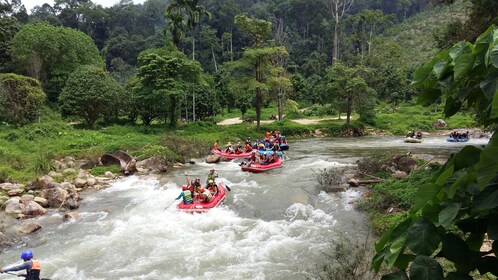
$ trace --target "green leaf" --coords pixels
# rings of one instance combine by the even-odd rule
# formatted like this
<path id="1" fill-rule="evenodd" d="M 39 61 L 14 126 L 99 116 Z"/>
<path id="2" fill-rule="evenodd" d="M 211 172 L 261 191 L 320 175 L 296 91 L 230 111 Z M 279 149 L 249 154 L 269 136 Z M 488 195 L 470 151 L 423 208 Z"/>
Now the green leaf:
<path id="1" fill-rule="evenodd" d="M 409 218 L 394 227 L 390 229 L 385 233 L 382 236 L 375 244 L 375 248 L 377 252 L 380 252 L 388 242 L 394 240 L 404 234 L 409 227 L 410 227 L 412 222 L 410 218 Z"/>
<path id="2" fill-rule="evenodd" d="M 440 224 L 446 228 L 450 225 L 457 215 L 461 207 L 461 203 L 457 202 L 450 202 L 439 214 L 439 224 Z"/>
<path id="3" fill-rule="evenodd" d="M 480 233 L 474 232 L 469 235 L 469 236 L 465 241 L 465 242 L 470 250 L 477 252 L 479 251 L 482 246 L 484 240 L 485 234 L 486 233 Z"/>
<path id="4" fill-rule="evenodd" d="M 472 53 L 472 50 L 468 44 L 464 42 L 460 42 L 456 44 L 449 50 L 449 53 L 450 57 L 454 60 L 461 56 L 461 55 L 468 54 Z"/>
<path id="5" fill-rule="evenodd" d="M 413 261 L 414 260 L 416 256 L 414 255 L 401 254 L 398 258 L 394 265 L 397 268 L 404 271 L 408 267 L 409 263 Z"/>
<path id="6" fill-rule="evenodd" d="M 490 52 L 489 56 L 490 62 L 495 68 L 498 68 L 498 45 L 496 45 Z"/>
<path id="7" fill-rule="evenodd" d="M 407 242 L 406 243 L 408 247 L 416 254 L 421 255 L 430 255 L 438 248 L 440 241 L 440 237 L 436 227 L 433 223 L 428 220 L 424 218 L 420 218 L 416 223 L 411 226 L 408 230 Z"/>
<path id="8" fill-rule="evenodd" d="M 493 240 L 497 240 L 498 238 L 498 214 L 492 214 L 490 218 L 488 224 L 488 228 L 487 230 L 489 239 Z"/>
<path id="9" fill-rule="evenodd" d="M 473 166 L 478 162 L 479 162 L 480 157 L 481 149 L 478 148 L 473 146 L 465 146 L 462 150 L 455 155 L 455 161 L 454 163 L 455 167 L 455 171 L 458 170 L 469 167 Z"/>
<path id="10" fill-rule="evenodd" d="M 481 155 L 480 161 L 475 165 L 475 169 L 477 174 L 477 180 L 481 188 L 481 189 L 489 183 L 491 179 L 495 177 L 498 172 L 498 156 L 498 133 L 494 133 L 493 136 L 487 146 L 482 150 Z"/>
<path id="11" fill-rule="evenodd" d="M 450 117 L 458 113 L 462 105 L 462 102 L 458 100 L 457 100 L 450 96 L 446 99 L 444 112 L 446 117 Z"/>
<path id="12" fill-rule="evenodd" d="M 447 280 L 473 280 L 473 278 L 467 274 L 460 274 L 456 272 L 449 272 L 445 278 Z"/>
<path id="13" fill-rule="evenodd" d="M 406 240 L 406 236 L 401 236 L 392 243 L 389 249 L 389 253 L 386 252 L 385 256 L 384 258 L 388 269 L 392 268 L 396 262 L 399 255 L 404 251 L 405 247 Z"/>
<path id="14" fill-rule="evenodd" d="M 439 61 L 434 65 L 433 69 L 438 79 L 440 79 L 447 71 L 449 67 L 448 61 L 442 60 L 443 61 Z"/>
<path id="15" fill-rule="evenodd" d="M 439 185 L 443 185 L 453 174 L 454 170 L 454 166 L 453 165 L 447 166 L 447 168 L 440 174 L 435 183 Z"/>
<path id="16" fill-rule="evenodd" d="M 498 207 L 498 180 L 493 180 L 474 200 L 473 211 L 478 211 L 492 209 L 496 207 Z"/>
<path id="17" fill-rule="evenodd" d="M 417 98 L 417 104 L 420 105 L 426 105 L 434 103 L 440 97 L 442 93 L 440 89 L 432 88 L 424 88 Z"/>
<path id="18" fill-rule="evenodd" d="M 433 69 L 434 63 L 432 60 L 431 62 L 429 62 L 424 65 L 416 70 L 414 74 L 413 80 L 411 84 L 411 85 L 416 86 L 421 86 L 424 82 L 429 76 Z"/>
<path id="19" fill-rule="evenodd" d="M 487 100 L 491 100 L 498 90 L 498 72 L 495 72 L 491 73 L 484 79 L 480 82 L 479 86 L 483 92 Z"/>
<path id="20" fill-rule="evenodd" d="M 417 191 L 417 193 L 415 197 L 415 201 L 414 205 L 410 211 L 410 212 L 414 213 L 416 212 L 423 207 L 427 202 L 431 200 L 438 194 L 442 187 L 442 185 L 437 185 L 432 183 L 428 183 L 420 186 Z"/>
<path id="21" fill-rule="evenodd" d="M 443 236 L 442 239 L 442 253 L 444 257 L 455 264 L 457 271 L 463 273 L 467 273 L 474 269 L 469 259 L 471 253 L 465 242 L 457 236 L 451 233 Z"/>
<path id="22" fill-rule="evenodd" d="M 455 60 L 454 73 L 454 77 L 455 81 L 459 81 L 462 78 L 468 75 L 468 74 L 472 69 L 474 65 L 475 61 L 475 57 L 471 54 L 462 54 Z"/>
<path id="23" fill-rule="evenodd" d="M 498 92 L 497 90 L 494 94 L 494 96 L 492 102 L 492 106 L 491 111 L 490 118 L 498 118 Z"/>
<path id="24" fill-rule="evenodd" d="M 444 279 L 443 271 L 441 267 L 437 261 L 429 257 L 425 256 L 417 256 L 410 268 L 410 280 L 440 280 Z"/>
<path id="25" fill-rule="evenodd" d="M 439 214 L 440 212 L 443 208 L 438 204 L 434 204 L 432 205 L 428 204 L 422 209 L 422 213 L 425 218 L 436 224 L 439 220 Z"/>
<path id="26" fill-rule="evenodd" d="M 460 188 L 464 190 L 467 185 L 468 185 L 469 177 L 466 171 L 464 170 L 458 170 L 447 182 L 452 184 L 450 186 L 447 190 L 447 195 L 448 199 L 453 199 L 455 195 Z"/>
<path id="27" fill-rule="evenodd" d="M 387 248 L 382 251 L 377 253 L 372 260 L 372 268 L 377 272 L 379 271 L 385 257 L 386 252 Z"/>
<path id="28" fill-rule="evenodd" d="M 382 276 L 381 280 L 410 280 L 404 271 L 397 271 L 397 272 Z"/>

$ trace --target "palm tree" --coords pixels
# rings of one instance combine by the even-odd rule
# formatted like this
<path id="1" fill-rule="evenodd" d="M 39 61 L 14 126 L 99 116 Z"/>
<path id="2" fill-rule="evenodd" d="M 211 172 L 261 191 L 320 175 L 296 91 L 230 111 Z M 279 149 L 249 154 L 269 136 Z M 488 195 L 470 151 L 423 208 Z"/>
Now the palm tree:
<path id="1" fill-rule="evenodd" d="M 184 22 L 184 17 L 180 13 L 174 12 L 169 12 L 167 11 L 165 15 L 165 16 L 168 20 L 169 21 L 166 28 L 166 31 L 170 33 L 174 44 L 180 50 L 180 46 L 185 34 L 186 26 Z"/>

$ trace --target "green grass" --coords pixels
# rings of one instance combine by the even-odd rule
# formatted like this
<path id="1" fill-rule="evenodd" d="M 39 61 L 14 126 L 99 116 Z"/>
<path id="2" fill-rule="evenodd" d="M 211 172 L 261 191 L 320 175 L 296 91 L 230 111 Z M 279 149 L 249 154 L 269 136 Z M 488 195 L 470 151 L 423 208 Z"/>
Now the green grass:
<path id="1" fill-rule="evenodd" d="M 376 116 L 375 123 L 375 129 L 392 134 L 399 135 L 405 135 L 408 131 L 422 129 L 423 131 L 432 132 L 436 130 L 432 127 L 432 123 L 438 119 L 443 119 L 449 126 L 443 129 L 470 128 L 477 127 L 477 124 L 471 115 L 464 113 L 459 113 L 449 118 L 445 118 L 441 108 L 436 112 L 434 112 L 433 107 L 428 107 L 408 105 L 401 105 L 395 113 L 389 112 L 386 110 L 379 110 Z"/>

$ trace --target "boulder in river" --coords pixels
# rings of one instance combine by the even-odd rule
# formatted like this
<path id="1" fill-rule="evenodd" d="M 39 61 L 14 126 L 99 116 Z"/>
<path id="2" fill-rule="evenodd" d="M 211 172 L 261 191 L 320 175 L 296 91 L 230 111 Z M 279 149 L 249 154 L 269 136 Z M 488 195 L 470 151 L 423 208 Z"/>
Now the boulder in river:
<path id="1" fill-rule="evenodd" d="M 126 174 L 131 174 L 137 171 L 137 167 L 136 160 L 131 157 L 130 155 L 123 151 L 119 150 L 112 154 L 107 153 L 102 156 L 101 156 L 100 160 L 102 164 L 102 165 L 107 166 L 112 165 L 116 165 L 120 166 L 122 172 Z"/>
<path id="2" fill-rule="evenodd" d="M 40 229 L 41 229 L 41 225 L 35 222 L 31 221 L 25 221 L 25 222 L 21 224 L 22 225 L 18 228 L 18 232 L 22 234 L 28 234 L 36 231 Z"/>

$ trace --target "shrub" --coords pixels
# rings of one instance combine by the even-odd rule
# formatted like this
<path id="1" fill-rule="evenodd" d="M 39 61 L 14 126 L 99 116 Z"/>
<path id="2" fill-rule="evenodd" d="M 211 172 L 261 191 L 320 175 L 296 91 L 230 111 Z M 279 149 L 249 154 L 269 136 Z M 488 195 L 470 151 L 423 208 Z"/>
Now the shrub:
<path id="1" fill-rule="evenodd" d="M 91 169 L 90 170 L 90 174 L 94 175 L 95 176 L 100 176 L 105 174 L 105 172 L 109 171 L 113 173 L 117 174 L 121 173 L 121 169 L 120 166 L 116 165 L 111 165 L 109 166 L 97 166 Z"/>
<path id="2" fill-rule="evenodd" d="M 52 168 L 51 163 L 52 156 L 53 156 L 51 152 L 44 149 L 39 149 L 35 154 L 33 160 L 32 158 L 31 166 L 33 172 L 37 174 L 44 174 L 48 173 L 51 169 Z"/>

